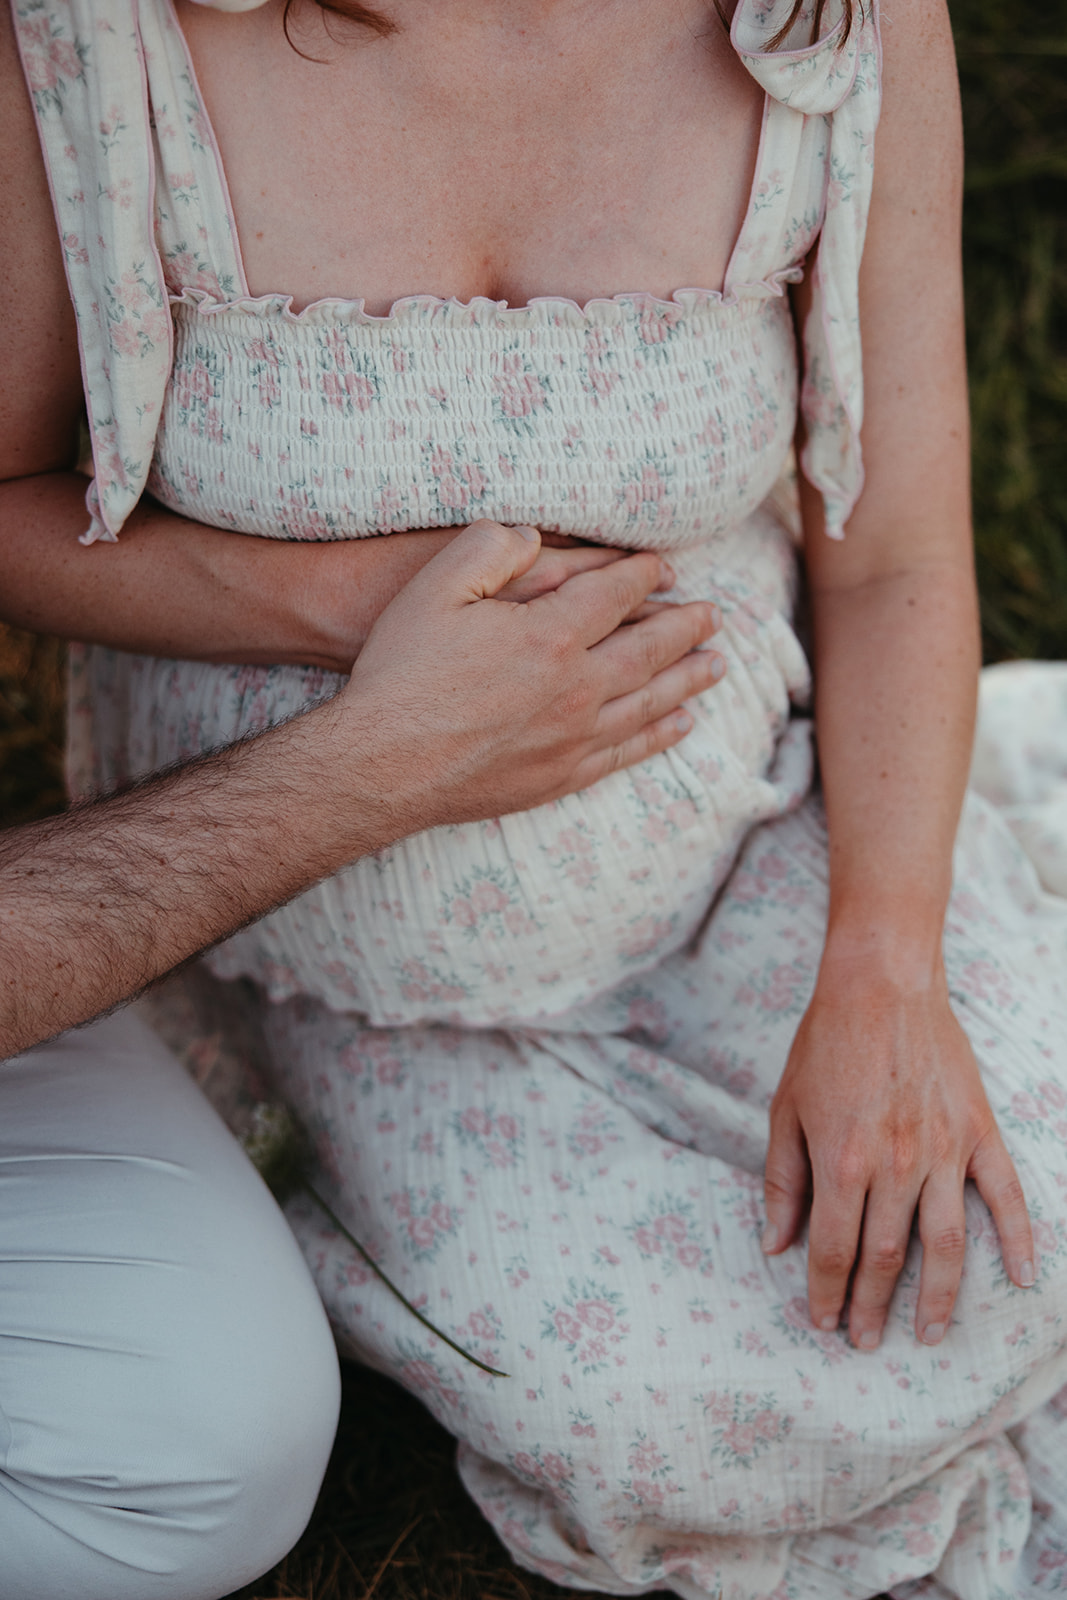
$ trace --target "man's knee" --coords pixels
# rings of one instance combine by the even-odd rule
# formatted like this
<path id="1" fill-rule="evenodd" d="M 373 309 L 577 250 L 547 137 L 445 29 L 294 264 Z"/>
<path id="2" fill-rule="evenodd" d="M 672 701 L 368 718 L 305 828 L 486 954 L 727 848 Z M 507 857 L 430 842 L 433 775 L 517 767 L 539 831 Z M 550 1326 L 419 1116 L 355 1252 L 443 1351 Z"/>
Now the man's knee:
<path id="1" fill-rule="evenodd" d="M 12 1422 L 6 1466 L 0 1473 L 0 1600 L 215 1600 L 259 1576 L 285 1554 L 305 1527 L 321 1483 L 335 1429 L 340 1387 L 332 1345 L 316 1340 L 293 1356 L 286 1382 L 278 1382 L 278 1351 L 270 1347 L 270 1329 L 244 1349 L 218 1352 L 209 1372 L 158 1371 L 162 1393 L 150 1408 L 126 1405 L 116 1393 L 112 1425 L 101 1433 L 98 1413 Z"/>

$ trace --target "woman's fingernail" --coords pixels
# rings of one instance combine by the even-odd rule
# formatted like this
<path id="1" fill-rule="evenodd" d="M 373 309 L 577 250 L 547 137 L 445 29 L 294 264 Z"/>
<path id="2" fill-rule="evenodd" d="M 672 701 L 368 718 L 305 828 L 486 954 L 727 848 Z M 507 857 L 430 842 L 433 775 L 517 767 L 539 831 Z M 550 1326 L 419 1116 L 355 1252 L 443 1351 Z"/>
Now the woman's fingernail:
<path id="1" fill-rule="evenodd" d="M 688 732 L 693 727 L 693 720 L 691 715 L 684 710 L 680 710 L 675 714 L 674 721 L 675 728 L 682 733 Z"/>
<path id="2" fill-rule="evenodd" d="M 933 1323 L 928 1325 L 923 1329 L 922 1336 L 923 1342 L 928 1345 L 938 1344 L 944 1337 L 946 1330 L 946 1323 Z"/>
<path id="3" fill-rule="evenodd" d="M 777 1248 L 779 1239 L 779 1231 L 777 1227 L 773 1225 L 768 1225 L 764 1231 L 761 1240 L 761 1248 L 764 1253 L 771 1253 Z"/>
<path id="4" fill-rule="evenodd" d="M 1027 1260 L 1022 1263 L 1019 1273 L 1019 1280 L 1022 1286 L 1028 1288 L 1033 1286 L 1035 1282 L 1035 1272 L 1032 1260 Z"/>
<path id="5" fill-rule="evenodd" d="M 718 682 L 725 674 L 726 670 L 726 664 L 724 659 L 720 656 L 715 656 L 712 660 L 711 665 L 712 681 Z"/>
<path id="6" fill-rule="evenodd" d="M 828 1333 L 836 1331 L 839 1325 L 839 1317 L 828 1315 L 822 1319 L 819 1325 L 821 1330 Z"/>
<path id="7" fill-rule="evenodd" d="M 530 525 L 518 524 L 513 527 L 523 538 L 530 542 L 540 541 L 540 536 L 539 531 Z"/>
<path id="8" fill-rule="evenodd" d="M 881 1336 L 879 1331 L 874 1329 L 867 1329 L 861 1332 L 857 1341 L 860 1348 L 867 1350 L 873 1350 L 879 1345 Z"/>
<path id="9" fill-rule="evenodd" d="M 712 603 L 711 607 L 713 630 L 716 631 L 720 630 L 723 624 L 722 614 L 718 606 Z"/>
<path id="10" fill-rule="evenodd" d="M 670 565 L 661 558 L 659 563 L 660 567 L 660 578 L 659 589 L 664 591 L 674 588 L 676 581 L 676 574 Z"/>

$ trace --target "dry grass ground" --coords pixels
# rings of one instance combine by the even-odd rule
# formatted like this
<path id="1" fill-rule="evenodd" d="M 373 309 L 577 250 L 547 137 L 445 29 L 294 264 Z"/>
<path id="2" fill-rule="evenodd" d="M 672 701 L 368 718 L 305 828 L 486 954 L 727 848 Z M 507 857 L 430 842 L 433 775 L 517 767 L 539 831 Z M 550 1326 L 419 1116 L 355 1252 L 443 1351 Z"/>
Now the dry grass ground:
<path id="1" fill-rule="evenodd" d="M 965 237 L 975 448 L 976 532 L 987 658 L 1067 655 L 1067 69 L 1067 0 L 950 0 L 960 51 L 968 142 L 968 192 Z M 315 1519 L 297 1548 L 275 1571 L 241 1592 L 240 1600 L 544 1600 L 563 1592 L 513 1568 L 461 1491 L 451 1466 L 451 1442 L 415 1402 L 378 1376 L 351 1368 L 345 1374 L 344 1418 Z M 56 643 L 0 630 L 0 826 L 28 820 L 62 806 L 62 651 Z"/>
<path id="2" fill-rule="evenodd" d="M 453 1466 L 454 1443 L 415 1400 L 388 1380 L 346 1364 L 341 1427 L 328 1474 L 311 1526 L 298 1546 L 273 1574 L 232 1596 L 230 1600 L 415 1600 L 559 1600 L 571 1593 L 514 1567 L 461 1487 Z"/>

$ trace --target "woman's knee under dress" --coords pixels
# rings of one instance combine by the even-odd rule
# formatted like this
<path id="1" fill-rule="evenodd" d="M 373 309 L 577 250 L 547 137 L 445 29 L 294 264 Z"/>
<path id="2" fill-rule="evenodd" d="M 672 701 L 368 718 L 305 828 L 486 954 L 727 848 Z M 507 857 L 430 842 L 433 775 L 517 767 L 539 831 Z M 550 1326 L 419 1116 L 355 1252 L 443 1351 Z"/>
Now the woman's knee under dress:
<path id="1" fill-rule="evenodd" d="M 508 1377 L 490 1377 L 427 1335 L 309 1206 L 289 1213 L 345 1348 L 411 1387 L 459 1439 L 463 1480 L 516 1559 L 561 1583 L 629 1595 L 665 1588 L 693 1600 L 809 1600 L 893 1593 L 994 1600 L 1044 1594 L 1067 1566 L 1061 1477 L 1067 1449 L 1057 1393 L 1067 1381 L 1067 901 L 1045 893 L 1001 816 L 972 795 L 961 831 L 945 947 L 953 1000 L 1027 1193 L 1039 1251 L 1038 1285 L 1024 1292 L 1007 1281 L 991 1216 L 974 1191 L 967 1194 L 968 1260 L 952 1329 L 936 1350 L 918 1344 L 913 1328 L 921 1253 L 913 1242 L 881 1349 L 870 1355 L 808 1321 L 804 1243 L 770 1261 L 759 1250 L 768 1107 L 816 976 L 824 929 L 827 845 L 818 801 L 755 831 L 696 946 L 616 992 L 591 1032 L 373 1029 L 305 998 L 266 1010 L 279 1083 L 317 1139 L 321 1182 L 341 1216 L 444 1333 Z"/>

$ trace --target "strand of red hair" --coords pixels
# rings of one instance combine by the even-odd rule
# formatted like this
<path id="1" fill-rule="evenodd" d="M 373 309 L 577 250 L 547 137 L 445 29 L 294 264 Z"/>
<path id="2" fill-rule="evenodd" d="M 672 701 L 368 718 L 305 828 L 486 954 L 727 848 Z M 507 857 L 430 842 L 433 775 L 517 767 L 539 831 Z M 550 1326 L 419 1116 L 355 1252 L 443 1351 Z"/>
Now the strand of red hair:
<path id="1" fill-rule="evenodd" d="M 320 9 L 366 27 L 380 38 L 397 32 L 397 24 L 383 13 L 351 0 L 314 0 Z M 780 29 L 768 43 L 767 50 L 775 50 L 784 42 L 803 11 L 805 0 L 795 0 L 792 11 Z M 818 38 L 827 0 L 816 0 L 811 31 L 812 43 Z M 843 39 L 847 38 L 853 25 L 854 13 L 853 0 L 843 0 L 845 23 Z M 729 25 L 729 18 L 722 0 L 715 0 L 716 9 L 724 24 Z M 287 35 L 290 15 L 295 0 L 286 0 L 284 19 Z"/>
<path id="2" fill-rule="evenodd" d="M 804 9 L 805 0 L 795 0 L 791 13 L 778 31 L 768 42 L 766 49 L 772 51 L 778 49 L 785 41 Z M 811 42 L 818 40 L 827 0 L 816 0 L 811 29 Z M 842 43 L 847 39 L 853 26 L 854 14 L 853 0 L 843 0 L 845 26 L 842 32 Z M 725 26 L 729 27 L 729 17 L 721 0 L 715 0 L 716 9 Z"/>

